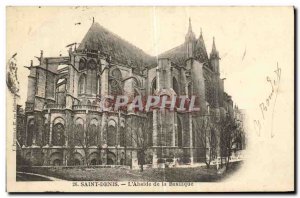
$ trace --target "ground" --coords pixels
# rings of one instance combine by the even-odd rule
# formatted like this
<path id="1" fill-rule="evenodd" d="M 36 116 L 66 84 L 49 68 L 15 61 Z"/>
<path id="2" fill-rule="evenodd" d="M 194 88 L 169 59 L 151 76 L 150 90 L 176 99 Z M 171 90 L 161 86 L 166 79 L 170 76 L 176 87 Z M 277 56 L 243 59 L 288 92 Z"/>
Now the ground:
<path id="1" fill-rule="evenodd" d="M 218 174 L 216 168 L 212 166 L 208 169 L 205 167 L 181 168 L 150 169 L 147 169 L 142 172 L 139 170 L 133 170 L 122 168 L 60 168 L 47 168 L 43 167 L 37 168 L 28 168 L 20 170 L 24 172 L 28 172 L 54 177 L 60 179 L 74 181 L 146 181 L 157 182 L 161 181 L 170 182 L 210 182 L 219 181 L 223 179 L 228 175 L 234 172 L 240 167 L 241 163 L 238 163 L 232 163 L 226 172 L 222 174 Z M 23 178 L 17 181 L 23 181 L 25 180 L 24 176 Z"/>

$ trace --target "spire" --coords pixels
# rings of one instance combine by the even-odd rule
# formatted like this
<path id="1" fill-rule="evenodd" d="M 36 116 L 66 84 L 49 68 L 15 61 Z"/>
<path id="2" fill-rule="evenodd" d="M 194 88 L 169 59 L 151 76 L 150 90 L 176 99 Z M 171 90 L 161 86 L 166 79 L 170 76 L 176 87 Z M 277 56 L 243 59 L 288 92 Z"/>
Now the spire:
<path id="1" fill-rule="evenodd" d="M 219 58 L 219 54 L 216 48 L 215 41 L 215 37 L 213 37 L 213 41 L 212 50 L 210 54 L 211 57 L 215 57 Z"/>
<path id="2" fill-rule="evenodd" d="M 202 46 L 203 44 L 205 48 L 205 46 L 203 36 L 202 28 L 200 28 L 200 34 L 198 39 L 198 43 L 201 43 Z"/>
<path id="3" fill-rule="evenodd" d="M 216 53 L 214 52 L 218 51 L 216 50 L 215 41 L 215 37 L 213 37 L 213 41 L 212 52 Z"/>
<path id="4" fill-rule="evenodd" d="M 186 41 L 194 41 L 195 39 L 195 35 L 192 30 L 191 19 L 190 17 L 189 20 L 189 24 L 188 31 L 185 38 Z"/>
<path id="5" fill-rule="evenodd" d="M 203 37 L 202 28 L 200 28 L 200 34 L 198 39 L 197 40 L 195 50 L 195 54 L 196 60 L 197 58 L 200 62 L 204 63 L 202 62 L 208 62 L 208 55 L 206 50 L 205 43 Z"/>
<path id="6" fill-rule="evenodd" d="M 189 25 L 188 32 L 192 32 L 191 18 L 189 16 Z"/>

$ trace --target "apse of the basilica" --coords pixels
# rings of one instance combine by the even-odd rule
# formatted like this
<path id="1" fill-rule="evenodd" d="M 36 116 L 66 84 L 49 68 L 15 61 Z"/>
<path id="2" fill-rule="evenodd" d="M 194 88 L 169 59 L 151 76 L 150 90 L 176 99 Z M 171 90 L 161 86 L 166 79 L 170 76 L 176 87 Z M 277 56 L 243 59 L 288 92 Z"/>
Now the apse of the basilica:
<path id="1" fill-rule="evenodd" d="M 204 35 L 201 30 L 200 36 L 195 36 L 189 20 L 189 26 L 182 44 L 155 57 L 149 56 L 140 49 L 94 22 L 79 45 L 75 43 L 69 46 L 68 56 L 50 57 L 45 57 L 42 50 L 38 58 L 39 64 L 34 65 L 32 61 L 29 66 L 28 89 L 25 111 L 22 117 L 24 128 L 17 137 L 21 148 L 21 165 L 28 164 L 42 166 L 121 165 L 137 168 L 141 164 L 153 167 L 166 163 L 173 164 L 191 164 L 203 162 L 207 163 L 226 155 L 221 141 L 223 121 L 229 118 L 237 118 L 243 121 L 243 114 L 232 101 L 231 96 L 224 92 L 224 81 L 220 77 L 220 60 L 216 39 L 212 38 L 212 51 L 208 53 L 203 39 Z M 173 98 L 183 97 L 187 99 L 194 98 L 198 111 L 181 111 L 177 102 L 174 109 L 164 108 L 153 108 L 149 111 L 133 108 L 107 109 L 101 108 L 111 102 L 108 96 L 126 96 L 126 103 L 119 98 L 118 102 L 130 107 L 135 97 L 139 96 L 144 99 L 150 96 Z M 239 141 L 235 142 L 234 150 L 240 150 L 244 148 L 244 137 L 241 133 Z"/>

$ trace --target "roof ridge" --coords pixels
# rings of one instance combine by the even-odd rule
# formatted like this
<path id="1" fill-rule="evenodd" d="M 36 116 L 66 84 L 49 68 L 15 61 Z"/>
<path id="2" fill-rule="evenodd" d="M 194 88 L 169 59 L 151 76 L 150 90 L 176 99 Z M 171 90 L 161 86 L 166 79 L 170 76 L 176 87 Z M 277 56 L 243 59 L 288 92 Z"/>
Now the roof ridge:
<path id="1" fill-rule="evenodd" d="M 185 43 L 183 43 L 179 45 L 172 48 L 157 55 L 158 57 L 169 53 L 175 50 L 180 48 L 180 47 L 184 46 Z"/>
<path id="2" fill-rule="evenodd" d="M 95 36 L 95 35 L 91 35 L 91 31 L 96 33 L 96 35 L 97 37 L 97 33 L 106 32 L 110 35 L 110 38 L 115 39 L 117 39 L 116 40 L 112 42 L 117 42 L 121 43 L 121 45 L 129 51 L 134 50 L 138 51 L 141 53 L 139 54 L 145 57 L 143 58 L 146 58 L 151 59 L 156 57 L 147 53 L 142 49 L 133 44 L 120 36 L 116 34 L 110 30 L 106 28 L 97 22 L 94 22 L 89 29 L 82 40 L 82 41 L 79 46 L 78 49 L 82 49 L 85 48 L 85 44 L 89 41 L 87 41 L 89 36 Z"/>
<path id="3" fill-rule="evenodd" d="M 106 28 L 97 22 L 95 22 L 95 25 L 98 25 L 102 28 L 107 31 L 111 34 L 119 39 L 124 42 L 139 50 L 140 50 L 147 55 L 151 57 L 153 57 L 147 53 L 142 49 L 133 44 L 120 36 L 116 34 L 110 30 Z"/>

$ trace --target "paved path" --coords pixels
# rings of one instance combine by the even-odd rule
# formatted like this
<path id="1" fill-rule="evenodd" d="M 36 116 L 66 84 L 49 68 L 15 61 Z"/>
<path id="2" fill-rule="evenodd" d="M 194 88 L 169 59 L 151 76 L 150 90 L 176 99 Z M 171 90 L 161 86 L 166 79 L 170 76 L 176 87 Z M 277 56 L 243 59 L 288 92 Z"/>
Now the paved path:
<path id="1" fill-rule="evenodd" d="M 39 174 L 24 172 L 17 172 L 17 180 L 22 181 L 64 181 L 64 180 L 53 177 L 43 175 Z"/>

